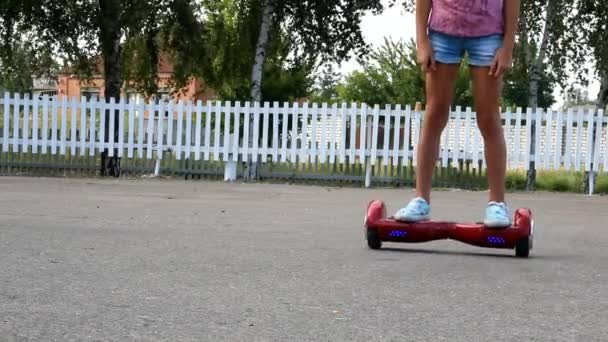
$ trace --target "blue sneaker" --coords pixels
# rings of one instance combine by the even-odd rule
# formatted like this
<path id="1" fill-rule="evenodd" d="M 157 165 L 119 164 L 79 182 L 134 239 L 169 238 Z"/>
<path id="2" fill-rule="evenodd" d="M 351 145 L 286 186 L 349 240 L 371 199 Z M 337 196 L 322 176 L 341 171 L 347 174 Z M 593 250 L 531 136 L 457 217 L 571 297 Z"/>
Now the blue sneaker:
<path id="1" fill-rule="evenodd" d="M 430 216 L 430 206 L 425 199 L 419 197 L 410 201 L 406 207 L 401 209 L 394 215 L 394 219 L 398 221 L 411 222 L 417 222 L 422 221 L 429 220 Z"/>
<path id="2" fill-rule="evenodd" d="M 498 228 L 509 227 L 511 224 L 511 222 L 508 208 L 505 203 L 490 202 L 486 210 L 486 216 L 484 221 L 484 225 L 491 228 Z"/>

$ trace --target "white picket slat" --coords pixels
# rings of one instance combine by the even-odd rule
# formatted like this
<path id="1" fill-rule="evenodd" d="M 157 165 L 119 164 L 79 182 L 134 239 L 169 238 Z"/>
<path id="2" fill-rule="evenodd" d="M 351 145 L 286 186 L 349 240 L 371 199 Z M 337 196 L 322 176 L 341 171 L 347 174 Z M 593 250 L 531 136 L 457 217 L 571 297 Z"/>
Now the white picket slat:
<path id="1" fill-rule="evenodd" d="M 61 103 L 61 128 L 60 149 L 60 153 L 61 155 L 65 155 L 66 151 L 67 139 L 67 135 L 68 107 L 68 100 L 67 96 L 63 96 Z"/>
<path id="2" fill-rule="evenodd" d="M 144 101 L 140 101 L 138 104 L 138 147 L 138 158 L 143 158 L 143 147 L 145 137 L 144 133 L 145 133 L 144 123 L 146 108 Z"/>
<path id="3" fill-rule="evenodd" d="M 229 153 L 230 141 L 229 143 L 230 133 L 231 111 L 231 102 L 229 101 L 225 103 L 224 116 L 223 115 L 224 121 L 223 138 L 222 159 L 224 162 L 228 162 Z"/>
<path id="4" fill-rule="evenodd" d="M 400 142 L 402 109 L 400 103 L 396 107 L 395 113 L 393 138 L 392 163 L 393 166 L 398 166 L 399 162 Z"/>
<path id="5" fill-rule="evenodd" d="M 337 130 L 338 110 L 337 103 L 333 103 L 331 110 L 330 123 L 331 121 L 330 128 L 331 132 L 330 137 L 330 145 L 329 150 L 330 152 L 329 163 L 333 165 L 336 161 L 336 147 L 337 141 L 336 136 Z"/>
<path id="6" fill-rule="evenodd" d="M 549 164 L 552 155 L 551 151 L 553 150 L 551 147 L 554 139 L 553 120 L 553 110 L 548 109 L 546 113 L 545 138 L 545 146 L 543 149 L 544 154 L 543 157 L 543 169 L 551 169 Z"/>
<path id="7" fill-rule="evenodd" d="M 269 102 L 264 102 L 263 113 L 263 120 L 262 127 L 263 125 L 262 136 L 262 144 L 261 148 L 262 160 L 264 162 L 267 160 L 269 139 L 268 140 L 269 134 L 269 118 L 270 106 Z"/>
<path id="8" fill-rule="evenodd" d="M 375 105 L 372 113 L 373 117 L 372 131 L 371 154 L 371 164 L 373 167 L 376 163 L 377 155 L 377 145 L 379 137 L 379 118 L 380 112 L 379 105 Z"/>
<path id="9" fill-rule="evenodd" d="M 114 156 L 115 134 L 114 136 L 115 128 L 116 103 L 114 98 L 110 98 L 109 110 L 110 116 L 109 139 L 109 156 L 112 157 Z"/>
<path id="10" fill-rule="evenodd" d="M 605 131 L 604 144 L 605 144 L 604 147 L 603 166 L 603 170 L 604 172 L 608 172 L 608 126 L 607 126 Z M 601 142 L 601 138 L 597 138 L 600 140 Z"/>
<path id="11" fill-rule="evenodd" d="M 23 113 L 24 113 L 23 120 L 22 146 L 22 152 L 28 152 L 29 148 L 29 115 L 30 107 L 29 94 L 24 94 Z"/>
<path id="12" fill-rule="evenodd" d="M 118 140 L 118 157 L 122 158 L 124 153 L 124 124 L 125 106 L 125 102 L 124 97 L 121 97 L 121 98 L 118 105 L 119 107 L 119 121 L 118 119 L 119 124 L 118 131 L 119 131 Z"/>
<path id="13" fill-rule="evenodd" d="M 596 129 L 595 136 L 596 138 L 594 144 L 593 160 L 592 171 L 596 172 L 599 171 L 600 155 L 600 149 L 602 132 L 603 120 L 603 114 L 604 114 L 602 109 L 600 109 L 596 118 Z"/>
<path id="14" fill-rule="evenodd" d="M 177 106 L 177 118 L 175 122 L 176 126 L 176 133 L 174 141 L 175 147 L 176 156 L 176 160 L 182 160 L 183 144 L 183 123 L 184 103 L 182 99 L 179 99 Z M 172 122 L 173 116 L 168 119 Z M 170 148 L 173 146 L 167 146 Z"/>
<path id="15" fill-rule="evenodd" d="M 513 158 L 515 168 L 519 168 L 520 166 L 520 160 L 521 152 L 520 154 L 521 144 L 521 135 L 522 113 L 522 109 L 523 108 L 519 107 L 516 110 L 516 114 L 515 129 L 514 127 L 515 133 L 515 152 Z"/>
<path id="16" fill-rule="evenodd" d="M 79 145 L 80 151 L 80 155 L 85 157 L 86 153 L 86 140 L 87 134 L 86 130 L 87 118 L 87 104 L 86 97 L 82 96 L 80 100 L 80 147 Z M 131 124 L 129 127 L 129 131 L 131 134 L 133 130 Z"/>
<path id="17" fill-rule="evenodd" d="M 471 158 L 473 165 L 473 169 L 480 170 L 480 145 L 480 131 L 478 128 L 474 128 L 472 133 L 473 137 L 472 158 Z M 475 114 L 473 115 L 476 121 L 477 113 L 473 113 Z"/>
<path id="18" fill-rule="evenodd" d="M 409 161 L 410 155 L 410 147 L 411 125 L 411 106 L 407 105 L 406 107 L 404 120 L 405 122 L 404 134 L 403 147 L 403 166 L 407 166 Z"/>
<path id="19" fill-rule="evenodd" d="M 163 121 L 164 111 L 161 111 L 162 105 L 153 103 L 148 103 L 147 108 L 148 106 L 148 115 L 147 134 L 147 138 L 146 159 L 152 159 L 153 153 L 154 129 L 154 120 L 157 115 L 157 110 L 158 108 L 158 120 L 162 122 Z M 162 135 L 159 135 L 159 140 L 157 147 L 158 149 L 158 145 L 162 145 Z M 158 159 L 162 159 L 162 153 L 158 155 Z"/>
<path id="20" fill-rule="evenodd" d="M 461 115 L 462 111 L 461 106 L 457 106 L 456 109 L 454 140 L 452 158 L 452 165 L 458 165 L 458 163 L 460 159 L 460 144 L 461 122 Z"/>
<path id="21" fill-rule="evenodd" d="M 283 110 L 281 111 L 282 115 L 281 138 L 281 156 L 280 161 L 284 164 L 287 160 L 287 145 L 288 139 L 287 139 L 289 119 L 290 113 L 290 105 L 286 101 L 283 105 Z"/>
<path id="22" fill-rule="evenodd" d="M 4 108 L 3 113 L 4 113 L 3 136 L 3 152 L 9 152 L 9 138 L 10 116 L 10 95 L 7 91 L 4 94 Z"/>
<path id="23" fill-rule="evenodd" d="M 272 110 L 272 120 L 273 124 L 272 137 L 272 145 L 271 149 L 272 155 L 272 162 L 278 162 L 278 148 L 279 126 L 279 102 L 274 102 Z"/>
<path id="24" fill-rule="evenodd" d="M 244 102 L 243 113 L 243 123 L 244 127 L 243 132 L 243 137 L 242 160 L 247 162 L 249 159 L 249 148 L 250 140 L 249 142 L 250 126 L 250 118 L 251 120 L 250 111 L 251 107 L 250 106 L 250 102 Z"/>
<path id="25" fill-rule="evenodd" d="M 221 126 L 222 108 L 221 101 L 216 101 L 215 117 L 214 138 L 213 147 L 214 145 L 213 154 L 213 161 L 220 161 L 220 147 L 221 143 L 220 142 Z"/>
<path id="26" fill-rule="evenodd" d="M 554 170 L 557 170 L 561 168 L 562 147 L 563 133 L 562 135 L 563 129 L 563 116 L 562 111 L 557 112 L 556 125 L 556 140 L 554 158 L 553 160 Z"/>
<path id="27" fill-rule="evenodd" d="M 321 131 L 319 144 L 318 148 L 320 149 L 319 156 L 321 163 L 326 163 L 326 155 L 327 145 L 326 140 L 327 126 L 327 117 L 328 105 L 324 102 L 321 109 L 321 118 L 320 125 Z"/>
<path id="28" fill-rule="evenodd" d="M 355 165 L 356 151 L 356 138 L 357 116 L 357 103 L 351 103 L 350 114 L 350 125 L 349 148 L 349 162 L 351 165 Z"/>
<path id="29" fill-rule="evenodd" d="M 92 101 L 89 103 L 90 107 L 89 130 L 89 156 L 94 156 L 96 148 L 96 116 L 97 118 L 96 111 L 96 102 Z M 45 118 L 45 125 L 47 120 Z M 46 111 L 46 107 L 44 110 Z M 46 133 L 45 136 L 46 138 Z M 45 149 L 46 151 L 46 146 Z"/>
<path id="30" fill-rule="evenodd" d="M 465 134 L 464 141 L 463 158 L 465 162 L 466 162 L 471 159 L 471 124 L 471 118 L 472 114 L 471 111 L 471 107 L 467 107 L 466 109 L 465 116 Z"/>
<path id="31" fill-rule="evenodd" d="M 239 134 L 240 126 L 240 121 L 242 110 L 241 102 L 236 100 L 235 105 L 235 121 L 233 131 L 234 135 L 233 140 L 232 161 L 237 162 L 239 159 L 239 152 L 240 138 Z M 244 161 L 247 158 L 243 158 Z M 247 132 L 244 134 L 248 134 Z"/>
<path id="32" fill-rule="evenodd" d="M 152 114 L 152 118 L 156 117 L 157 119 L 156 126 L 157 124 L 156 133 L 156 153 L 157 159 L 161 160 L 163 159 L 164 139 L 164 122 L 165 104 L 162 100 L 157 103 L 158 112 L 158 116 Z M 150 151 L 148 159 L 152 159 L 152 153 Z M 149 124 L 153 127 L 154 122 L 153 119 Z M 172 119 L 168 116 L 167 120 L 169 121 Z"/>
<path id="33" fill-rule="evenodd" d="M 580 107 L 577 111 L 577 139 L 576 143 L 575 164 L 575 171 L 580 171 L 581 165 L 582 146 L 583 128 L 583 113 Z"/>
<path id="34" fill-rule="evenodd" d="M 541 147 L 541 138 L 543 123 L 543 108 L 538 108 L 536 112 L 535 140 L 536 151 L 535 152 L 535 167 L 537 170 L 543 168 L 543 158 L 545 153 Z M 542 157 L 541 155 L 542 152 Z"/>
<path id="35" fill-rule="evenodd" d="M 38 133 L 39 127 L 39 96 L 33 96 L 32 117 L 32 153 L 38 153 L 39 135 L 39 131 Z"/>
<path id="36" fill-rule="evenodd" d="M 208 100 L 206 104 L 205 122 L 204 145 L 203 151 L 204 153 L 204 161 L 210 161 L 211 143 L 211 130 L 212 108 L 212 102 Z"/>
<path id="37" fill-rule="evenodd" d="M 51 154 L 54 154 L 53 155 L 57 153 L 58 135 L 57 121 L 58 117 L 58 98 L 55 94 L 55 96 L 53 96 L 52 106 L 51 131 Z"/>
<path id="38" fill-rule="evenodd" d="M 573 134 L 573 113 L 572 108 L 569 108 L 567 114 L 567 122 L 566 137 L 565 156 L 564 165 L 567 170 L 571 170 L 572 163 L 571 159 Z"/>
<path id="39" fill-rule="evenodd" d="M 592 154 L 593 142 L 593 133 L 595 117 L 595 110 L 590 110 L 588 116 L 587 136 L 586 147 L 586 152 L 585 171 L 591 171 Z"/>
<path id="40" fill-rule="evenodd" d="M 413 132 L 413 165 L 415 166 L 417 165 L 417 161 L 419 141 L 421 128 L 421 120 L 422 120 L 420 111 L 416 110 L 414 113 L 414 124 L 415 124 Z"/>
<path id="41" fill-rule="evenodd" d="M 253 122 L 253 129 L 252 127 L 253 132 L 252 151 L 251 150 L 252 156 L 253 163 L 258 161 L 259 149 L 259 126 L 260 106 L 259 102 L 255 102 L 253 116 L 254 117 Z"/>
<path id="42" fill-rule="evenodd" d="M 530 170 L 531 153 L 531 143 L 533 118 L 532 115 L 532 109 L 527 107 L 526 116 L 526 150 L 524 155 L 525 159 L 524 161 L 525 163 L 525 168 L 526 170 Z"/>
<path id="43" fill-rule="evenodd" d="M 300 134 L 301 139 L 300 162 L 303 163 L 308 163 L 308 117 L 309 107 L 308 103 L 304 103 L 302 108 L 301 131 L 301 136 Z"/>
<path id="44" fill-rule="evenodd" d="M 346 154 L 347 128 L 348 130 L 347 124 L 347 120 L 348 106 L 346 102 L 342 102 L 340 110 L 340 116 L 341 124 L 340 128 L 341 138 L 338 151 L 339 159 L 340 164 L 344 164 L 346 160 Z"/>
<path id="45" fill-rule="evenodd" d="M 364 165 L 366 156 L 366 148 L 370 148 L 365 144 L 367 143 L 366 139 L 367 123 L 367 105 L 363 103 L 361 107 L 360 118 L 360 138 L 359 159 L 359 163 Z"/>
<path id="46" fill-rule="evenodd" d="M 390 134 L 392 113 L 392 109 L 390 105 L 386 105 L 385 109 L 384 122 L 385 122 L 384 129 L 383 153 L 383 165 L 386 166 L 389 164 L 389 150 Z"/>
<path id="47" fill-rule="evenodd" d="M 195 146 L 195 159 L 196 161 L 200 160 L 201 156 L 201 152 L 202 130 L 202 111 L 203 113 L 202 104 L 202 100 L 198 100 L 196 106 L 196 111 Z M 247 132 L 244 133 L 247 134 Z"/>
<path id="48" fill-rule="evenodd" d="M 186 112 L 186 135 L 184 145 L 185 143 L 185 159 L 189 159 L 191 158 L 192 146 L 192 119 L 193 105 L 191 101 L 187 101 Z"/>
<path id="49" fill-rule="evenodd" d="M 70 102 L 70 114 L 69 116 L 71 125 L 70 130 L 70 152 L 72 156 L 76 154 L 76 145 L 77 139 L 76 141 L 77 129 L 77 106 L 76 108 L 77 101 L 75 97 L 72 97 L 71 101 Z"/>
<path id="50" fill-rule="evenodd" d="M 128 138 L 127 142 L 128 146 L 127 155 L 128 158 L 133 158 L 134 154 L 133 153 L 134 148 L 135 118 L 135 101 L 132 99 L 129 100 L 128 119 Z"/>
<path id="51" fill-rule="evenodd" d="M 19 152 L 19 132 L 20 112 L 21 100 L 19 94 L 15 94 L 13 102 L 13 123 L 12 146 L 12 152 L 16 153 Z M 8 113 L 5 115 L 9 115 Z"/>
<path id="52" fill-rule="evenodd" d="M 317 134 L 319 121 L 318 119 L 319 109 L 317 103 L 312 104 L 311 120 L 312 126 L 311 130 L 310 145 L 310 152 L 311 162 L 317 162 L 317 153 L 318 139 Z"/>
<path id="53" fill-rule="evenodd" d="M 291 146 L 291 163 L 295 163 L 297 159 L 298 138 L 299 114 L 299 103 L 295 102 L 292 109 L 291 113 L 292 117 L 292 121 Z"/>

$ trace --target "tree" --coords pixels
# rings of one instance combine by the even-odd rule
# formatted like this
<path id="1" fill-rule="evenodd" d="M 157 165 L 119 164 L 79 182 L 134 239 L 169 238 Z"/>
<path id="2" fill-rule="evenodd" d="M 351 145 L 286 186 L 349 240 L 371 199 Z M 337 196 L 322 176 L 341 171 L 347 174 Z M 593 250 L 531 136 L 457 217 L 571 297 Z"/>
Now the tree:
<path id="1" fill-rule="evenodd" d="M 380 0 L 369 0 L 363 1 L 345 0 L 252 0 L 261 10 L 262 15 L 260 19 L 254 58 L 251 74 L 251 100 L 257 100 L 261 99 L 262 79 L 262 70 L 266 59 L 267 47 L 272 38 L 273 26 L 290 33 L 296 49 L 293 51 L 296 59 L 317 59 L 338 62 L 346 58 L 353 50 L 361 56 L 366 50 L 367 46 L 361 34 L 360 25 L 361 18 L 364 13 L 371 10 L 375 13 L 381 12 L 383 8 Z"/>
<path id="2" fill-rule="evenodd" d="M 594 59 L 597 73 L 600 80 L 600 90 L 598 96 L 598 101 L 599 107 L 605 109 L 608 104 L 608 24 L 606 20 L 608 16 L 608 2 L 601 0 L 581 0 L 579 9 L 580 17 L 579 24 L 576 28 L 576 32 L 581 33 L 583 41 L 587 44 Z"/>
<path id="3" fill-rule="evenodd" d="M 33 80 L 38 77 L 53 77 L 58 69 L 59 65 L 52 57 L 50 51 L 43 49 L 33 49 L 30 44 L 22 42 L 13 42 L 11 49 L 10 57 L 4 58 L 0 58 L 0 92 L 7 91 L 21 93 L 30 93 L 33 87 Z"/>
<path id="4" fill-rule="evenodd" d="M 201 24 L 195 18 L 196 7 L 191 0 L 151 0 L 147 1 L 129 0 L 85 0 L 76 2 L 56 0 L 29 0 L 23 1 L 9 0 L 10 10 L 3 10 L 4 18 L 2 32 L 5 36 L 4 51 L 15 26 L 20 28 L 19 32 L 30 32 L 33 46 L 44 46 L 54 51 L 73 67 L 73 72 L 86 76 L 91 74 L 96 65 L 95 61 L 100 57 L 103 61 L 103 71 L 105 83 L 105 97 L 108 102 L 112 98 L 118 99 L 122 88 L 127 82 L 135 85 L 149 94 L 156 92 L 156 83 L 152 81 L 156 76 L 158 59 L 156 57 L 161 49 L 169 51 L 174 58 L 175 65 L 174 84 L 178 88 L 184 85 L 189 76 L 199 73 L 198 66 L 205 64 L 200 61 L 205 55 Z M 113 158 L 109 158 L 107 148 L 102 154 L 101 174 L 118 177 L 120 173 L 120 162 L 116 152 Z M 135 57 L 137 48 L 142 48 L 139 54 L 140 58 L 134 72 L 127 72 L 126 75 L 135 79 L 125 79 L 124 59 Z M 109 140 L 110 112 L 106 111 L 105 141 Z M 115 115 L 115 139 L 118 134 L 118 115 Z M 133 43 L 138 41 L 144 44 Z"/>
<path id="5" fill-rule="evenodd" d="M 525 58 L 521 44 L 516 44 L 514 51 L 514 68 L 504 75 L 504 83 L 502 95 L 502 106 L 511 108 L 518 107 L 527 107 L 530 103 L 529 78 L 528 69 L 524 60 Z M 539 107 L 544 108 L 550 108 L 555 102 L 554 95 L 554 90 L 555 80 L 548 73 L 543 71 L 540 75 L 536 91 L 537 97 L 536 101 Z"/>
<path id="6" fill-rule="evenodd" d="M 215 40 L 225 39 L 229 43 L 229 51 L 234 51 L 243 58 L 249 58 L 250 63 L 242 63 L 239 57 L 221 53 L 222 49 L 215 51 L 219 57 L 213 63 L 214 70 L 228 70 L 224 66 L 233 65 L 239 76 L 231 86 L 240 85 L 243 78 L 242 67 L 249 64 L 247 82 L 248 98 L 253 101 L 260 101 L 267 97 L 263 94 L 268 61 L 272 60 L 273 49 L 279 39 L 282 46 L 289 46 L 289 58 L 283 58 L 283 70 L 297 70 L 295 81 L 305 80 L 303 72 L 314 70 L 318 61 L 338 62 L 348 57 L 353 50 L 361 56 L 367 47 L 360 30 L 361 17 L 367 11 L 371 10 L 377 13 L 382 10 L 381 0 L 367 0 L 363 1 L 345 0 L 228 0 L 217 1 L 206 0 L 204 4 L 208 17 L 215 18 L 213 27 L 219 32 L 227 32 L 227 36 L 212 35 Z M 257 167 L 248 161 L 246 179 L 257 178 Z M 254 126 L 250 125 L 250 141 L 252 140 Z M 218 77 L 212 77 L 217 83 L 226 84 L 218 81 Z M 230 8 L 235 8 L 232 12 L 226 11 Z M 228 18 L 224 23 L 219 20 Z"/>
<path id="7" fill-rule="evenodd" d="M 250 98 L 251 82 L 251 72 L 254 61 L 254 54 L 261 15 L 261 10 L 255 1 L 229 0 L 216 1 L 212 0 L 203 1 L 205 29 L 205 36 L 208 40 L 210 65 L 204 76 L 206 81 L 218 94 L 221 99 L 225 100 L 240 101 Z M 261 101 L 287 101 L 307 96 L 310 91 L 312 81 L 311 77 L 314 64 L 302 59 L 298 60 L 292 58 L 292 52 L 297 48 L 287 34 L 276 25 L 271 28 L 271 35 L 273 39 L 269 41 L 266 53 L 266 61 L 263 67 L 263 77 L 266 81 L 262 86 L 262 92 Z"/>
<path id="8" fill-rule="evenodd" d="M 334 103 L 339 100 L 339 86 L 341 82 L 341 74 L 335 71 L 333 65 L 330 63 L 325 65 L 321 72 L 317 77 L 317 83 L 314 89 L 311 98 L 311 102 Z"/>

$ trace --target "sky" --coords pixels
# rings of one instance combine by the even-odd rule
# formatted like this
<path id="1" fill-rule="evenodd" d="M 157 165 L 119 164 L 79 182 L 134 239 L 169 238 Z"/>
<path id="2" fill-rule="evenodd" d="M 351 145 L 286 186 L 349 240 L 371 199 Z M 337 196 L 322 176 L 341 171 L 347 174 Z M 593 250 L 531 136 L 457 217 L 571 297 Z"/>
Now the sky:
<path id="1" fill-rule="evenodd" d="M 362 30 L 366 41 L 375 47 L 382 45 L 385 37 L 395 40 L 402 39 L 406 41 L 415 37 L 415 18 L 412 13 L 408 13 L 400 6 L 396 6 L 392 8 L 386 8 L 384 12 L 380 15 L 375 16 L 371 14 L 366 15 L 362 21 Z M 360 68 L 360 66 L 355 60 L 351 60 L 342 64 L 341 69 L 343 75 Z M 593 81 L 588 88 L 589 96 L 594 100 L 599 92 L 599 83 L 591 73 L 590 76 Z M 556 109 L 563 105 L 563 101 L 560 93 L 560 89 L 556 89 L 555 94 L 556 104 L 552 107 Z"/>

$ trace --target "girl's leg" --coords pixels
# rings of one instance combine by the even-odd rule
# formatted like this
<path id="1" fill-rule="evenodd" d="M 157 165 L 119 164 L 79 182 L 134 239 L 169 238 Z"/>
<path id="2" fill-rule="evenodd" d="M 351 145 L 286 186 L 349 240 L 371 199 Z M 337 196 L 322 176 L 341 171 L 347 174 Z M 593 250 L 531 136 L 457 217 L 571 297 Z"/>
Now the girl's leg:
<path id="1" fill-rule="evenodd" d="M 500 104 L 499 102 L 501 89 L 501 78 L 495 78 L 489 75 L 489 68 L 481 67 L 471 67 L 471 72 L 473 81 L 475 109 L 477 114 L 477 123 L 484 141 L 485 147 L 485 155 L 487 167 L 489 187 L 489 200 L 496 202 L 504 202 L 505 198 L 506 151 L 505 141 L 499 108 Z"/>
<path id="2" fill-rule="evenodd" d="M 418 148 L 416 172 L 416 191 L 417 197 L 410 201 L 408 205 L 400 210 L 394 215 L 396 220 L 413 222 L 430 219 L 430 196 L 433 171 L 439 154 L 440 138 L 443 130 L 448 120 L 450 108 L 453 96 L 453 89 L 459 68 L 459 64 L 445 64 L 437 63 L 437 70 L 426 73 L 426 90 L 427 106 L 424 114 L 422 130 Z"/>
<path id="3" fill-rule="evenodd" d="M 422 130 L 418 147 L 416 174 L 416 195 L 424 199 L 430 204 L 430 196 L 433 171 L 436 164 L 439 153 L 441 134 L 447 123 L 449 116 L 450 108 L 453 98 L 454 84 L 458 74 L 459 65 L 447 64 L 437 64 L 437 71 L 427 73 L 426 82 L 426 91 L 427 105 L 423 120 Z"/>

